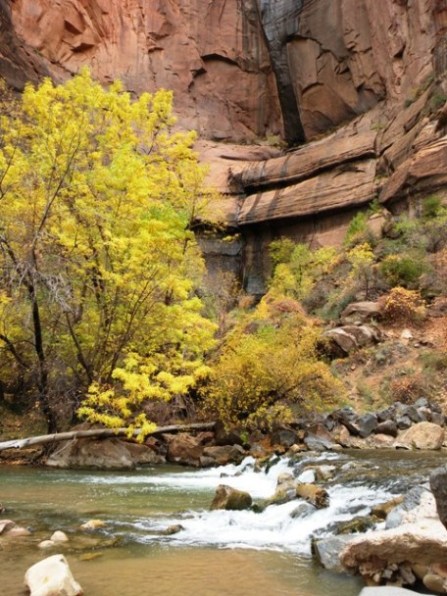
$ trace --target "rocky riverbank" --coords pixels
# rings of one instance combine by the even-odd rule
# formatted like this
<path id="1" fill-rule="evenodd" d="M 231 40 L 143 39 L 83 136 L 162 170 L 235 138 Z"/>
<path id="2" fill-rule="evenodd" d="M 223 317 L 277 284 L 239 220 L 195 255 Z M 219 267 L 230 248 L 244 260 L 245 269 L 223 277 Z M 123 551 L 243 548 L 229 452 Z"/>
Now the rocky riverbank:
<path id="1" fill-rule="evenodd" d="M 148 438 L 144 445 L 116 438 L 100 439 L 75 439 L 59 443 L 49 456 L 43 456 L 43 452 L 35 448 L 29 452 L 33 459 L 48 466 L 60 468 L 131 469 L 147 465 L 170 463 L 201 468 L 225 465 L 229 463 L 239 463 L 249 455 L 262 462 L 274 454 L 280 455 L 287 454 L 291 455 L 305 451 L 335 451 L 345 449 L 400 449 L 439 450 L 447 447 L 446 432 L 446 418 L 439 405 L 421 397 L 412 406 L 397 402 L 389 407 L 376 412 L 359 414 L 349 407 L 336 410 L 324 416 L 314 416 L 296 420 L 293 424 L 278 426 L 268 433 L 256 433 L 249 437 L 234 431 L 227 431 L 220 423 L 216 423 L 214 430 L 191 433 L 163 434 Z M 20 450 L 10 450 L 3 453 L 6 460 L 23 462 L 26 458 Z"/>

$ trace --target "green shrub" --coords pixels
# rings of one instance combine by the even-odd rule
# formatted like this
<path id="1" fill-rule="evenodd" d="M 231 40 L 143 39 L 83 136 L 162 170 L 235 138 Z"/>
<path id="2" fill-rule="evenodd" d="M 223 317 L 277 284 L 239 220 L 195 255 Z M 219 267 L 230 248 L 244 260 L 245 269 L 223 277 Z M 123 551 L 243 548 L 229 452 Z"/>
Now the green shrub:
<path id="1" fill-rule="evenodd" d="M 362 243 L 368 240 L 368 216 L 366 212 L 359 212 L 354 216 L 349 225 L 347 229 L 346 234 L 344 241 L 344 246 L 352 246 L 356 244 Z"/>
<path id="2" fill-rule="evenodd" d="M 408 256 L 395 254 L 386 256 L 384 260 L 380 264 L 379 268 L 380 272 L 391 287 L 398 286 L 409 287 L 417 285 L 420 276 L 428 271 L 429 267 L 423 255 L 418 255 Z"/>

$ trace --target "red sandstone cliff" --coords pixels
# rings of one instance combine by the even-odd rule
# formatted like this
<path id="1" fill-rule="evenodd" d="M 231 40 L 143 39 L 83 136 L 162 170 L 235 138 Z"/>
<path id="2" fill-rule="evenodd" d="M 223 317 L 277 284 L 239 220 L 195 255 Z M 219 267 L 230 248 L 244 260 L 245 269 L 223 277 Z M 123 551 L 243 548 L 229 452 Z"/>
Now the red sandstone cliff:
<path id="1" fill-rule="evenodd" d="M 128 89 L 137 93 L 162 87 L 174 90 L 176 109 L 184 126 L 196 128 L 203 135 L 221 139 L 242 139 L 264 136 L 268 131 L 279 132 L 279 115 L 275 85 L 257 11 L 256 0 L 237 2 L 233 0 L 65 0 L 13 0 L 12 5 L 12 19 L 17 36 L 27 45 L 41 53 L 42 61 L 55 77 L 63 78 L 88 63 L 95 77 L 106 83 L 120 77 Z"/>
<path id="2" fill-rule="evenodd" d="M 29 57 L 61 79 L 88 63 L 96 77 L 105 82 L 120 77 L 129 89 L 138 92 L 163 87 L 175 90 L 177 111 L 184 125 L 196 128 L 205 136 L 220 139 L 246 140 L 279 132 L 281 105 L 286 137 L 294 139 L 300 136 L 289 129 L 301 120 L 305 137 L 309 138 L 367 110 L 385 98 L 397 101 L 408 96 L 431 72 L 434 65 L 441 69 L 445 63 L 446 43 L 439 31 L 445 31 L 446 11 L 444 0 L 222 0 L 8 0 L 1 0 L 4 6 L 10 5 L 14 32 Z M 2 21 L 2 29 L 10 27 Z"/>
<path id="3" fill-rule="evenodd" d="M 276 235 L 286 233 L 298 239 L 330 244 L 339 238 L 355 210 L 377 198 L 388 206 L 434 192 L 447 195 L 447 108 L 443 108 L 447 94 L 447 0 L 0 0 L 0 72 L 17 87 L 48 72 L 62 80 L 86 63 L 103 83 L 119 77 L 135 93 L 160 87 L 172 88 L 181 125 L 196 128 L 204 139 L 249 141 L 281 131 L 291 144 L 312 141 L 282 156 L 267 148 L 254 149 L 205 144 L 202 151 L 213 163 L 213 179 L 228 196 L 222 209 L 231 225 L 242 229 L 246 243 L 244 260 L 254 280 L 261 270 L 265 244 Z M 241 250 L 238 239 L 234 247 L 224 245 L 230 259 Z M 219 255 L 223 249 L 213 243 L 209 251 Z"/>

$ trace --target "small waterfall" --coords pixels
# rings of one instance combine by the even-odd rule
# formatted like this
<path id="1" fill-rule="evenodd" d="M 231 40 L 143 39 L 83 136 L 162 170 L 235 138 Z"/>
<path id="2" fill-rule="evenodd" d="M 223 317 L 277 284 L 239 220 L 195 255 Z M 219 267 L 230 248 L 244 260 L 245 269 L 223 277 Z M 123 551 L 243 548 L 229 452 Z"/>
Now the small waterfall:
<path id="1" fill-rule="evenodd" d="M 260 513 L 249 511 L 210 511 L 203 509 L 192 509 L 176 514 L 161 515 L 138 519 L 122 528 L 122 533 L 141 543 L 163 541 L 179 546 L 213 546 L 221 548 L 239 548 L 282 551 L 310 555 L 310 543 L 313 535 L 323 536 L 331 533 L 331 527 L 337 522 L 349 521 L 354 516 L 368 514 L 372 505 L 389 500 L 393 495 L 389 487 L 370 486 L 365 482 L 345 483 L 336 479 L 326 487 L 330 496 L 330 507 L 319 510 L 301 505 L 305 502 L 297 499 L 281 505 L 270 505 Z M 276 460 L 264 469 L 258 470 L 254 458 L 247 458 L 239 465 L 230 465 L 210 469 L 146 475 L 135 477 L 131 481 L 142 483 L 154 490 L 186 491 L 191 490 L 209 495 L 210 504 L 216 487 L 220 484 L 226 484 L 234 488 L 249 492 L 254 500 L 269 498 L 274 494 L 278 476 L 284 472 L 292 473 L 297 480 L 306 481 L 310 467 L 322 464 L 334 463 L 349 472 L 349 460 L 343 455 L 337 454 L 303 455 L 298 462 L 284 457 Z M 180 523 L 184 529 L 169 537 L 158 535 L 166 528 Z M 127 476 L 113 478 L 114 483 L 130 481 Z"/>

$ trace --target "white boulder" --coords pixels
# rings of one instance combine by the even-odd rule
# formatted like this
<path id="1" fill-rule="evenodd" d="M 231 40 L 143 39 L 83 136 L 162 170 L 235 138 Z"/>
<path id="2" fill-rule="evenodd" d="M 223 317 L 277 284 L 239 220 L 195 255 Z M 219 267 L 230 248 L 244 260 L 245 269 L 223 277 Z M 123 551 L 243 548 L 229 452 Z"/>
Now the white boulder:
<path id="1" fill-rule="evenodd" d="M 58 554 L 47 558 L 37 563 L 28 569 L 25 575 L 25 584 L 28 588 L 30 592 L 30 596 L 81 596 L 83 593 L 81 586 L 76 582 L 72 574 L 67 561 L 63 555 Z"/>

